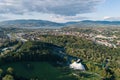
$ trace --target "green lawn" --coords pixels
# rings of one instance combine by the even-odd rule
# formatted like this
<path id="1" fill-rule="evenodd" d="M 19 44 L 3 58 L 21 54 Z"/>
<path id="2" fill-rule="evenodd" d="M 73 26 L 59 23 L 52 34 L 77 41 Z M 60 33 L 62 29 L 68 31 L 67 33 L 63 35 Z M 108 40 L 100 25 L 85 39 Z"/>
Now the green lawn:
<path id="1" fill-rule="evenodd" d="M 14 68 L 14 71 L 17 76 L 25 77 L 26 78 L 30 78 L 28 79 L 32 78 L 36 78 L 36 77 L 40 80 L 94 80 L 92 79 L 96 80 L 100 80 L 97 76 L 91 75 L 87 73 L 85 73 L 87 72 L 80 74 L 84 76 L 82 77 L 78 77 L 80 76 L 71 75 L 76 71 L 69 71 L 69 69 L 65 68 L 58 67 L 54 67 L 54 66 L 46 62 L 19 62 L 15 63 L 12 63 L 1 66 L 1 67 L 5 72 L 7 68 L 10 67 Z"/>
<path id="2" fill-rule="evenodd" d="M 69 73 L 65 74 L 56 67 L 55 67 L 50 64 L 46 62 L 19 62 L 15 63 L 12 63 L 1 66 L 1 67 L 5 72 L 7 68 L 10 67 L 14 68 L 14 71 L 17 76 L 20 76 L 25 77 L 30 79 L 31 78 L 35 78 L 36 77 L 40 80 L 64 80 L 62 79 L 67 80 L 76 80 L 73 76 L 73 79 L 70 75 L 69 77 Z"/>

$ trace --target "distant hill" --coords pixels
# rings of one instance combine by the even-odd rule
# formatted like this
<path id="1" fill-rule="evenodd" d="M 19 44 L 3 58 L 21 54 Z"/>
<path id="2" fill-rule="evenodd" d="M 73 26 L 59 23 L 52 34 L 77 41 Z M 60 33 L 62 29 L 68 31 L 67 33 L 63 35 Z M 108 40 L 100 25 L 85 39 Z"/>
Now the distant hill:
<path id="1" fill-rule="evenodd" d="M 40 28 L 38 27 L 43 28 L 56 28 L 67 27 L 65 26 L 70 27 L 120 27 L 120 21 L 97 21 L 87 20 L 75 22 L 60 23 L 48 21 L 42 20 L 8 20 L 10 21 L 6 21 L 0 22 L 0 27 L 9 27 L 24 28 L 24 27 L 31 28 L 37 27 Z"/>
<path id="2" fill-rule="evenodd" d="M 6 21 L 0 22 L 0 26 L 3 27 L 61 27 L 65 25 L 61 23 L 59 23 L 49 21 L 41 20 L 8 20 L 10 21 Z"/>
<path id="3" fill-rule="evenodd" d="M 120 25 L 120 21 L 97 21 L 85 20 L 86 21 L 82 21 L 80 22 L 87 23 L 91 23 L 98 24 L 102 24 L 115 25 Z"/>
<path id="4" fill-rule="evenodd" d="M 68 25 L 66 26 L 77 27 L 120 27 L 120 21 L 97 21 L 87 20 L 83 20 L 85 21 L 73 22 L 69 22 L 65 23 Z"/>

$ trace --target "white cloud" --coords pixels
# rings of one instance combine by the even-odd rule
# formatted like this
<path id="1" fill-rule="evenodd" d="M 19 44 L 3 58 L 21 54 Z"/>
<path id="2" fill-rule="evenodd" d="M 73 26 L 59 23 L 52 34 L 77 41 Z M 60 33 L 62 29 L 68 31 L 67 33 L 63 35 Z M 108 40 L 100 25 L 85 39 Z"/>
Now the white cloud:
<path id="1" fill-rule="evenodd" d="M 9 19 L 10 18 L 3 15 L 0 15 L 0 21 Z"/>
<path id="2" fill-rule="evenodd" d="M 57 22 L 61 22 L 76 21 L 80 20 L 89 19 L 88 17 L 83 17 L 86 15 L 83 15 L 87 13 L 91 13 L 95 11 L 96 11 L 96 6 L 100 3 L 106 1 L 104 0 L 0 0 L 0 16 L 3 15 L 5 16 L 0 19 L 6 20 L 8 16 L 8 19 L 43 19 Z"/>
<path id="3" fill-rule="evenodd" d="M 0 13 L 6 13 L 19 14 L 23 14 L 33 12 L 44 13 L 61 15 L 70 16 L 74 16 L 78 14 L 89 13 L 94 12 L 94 11 L 96 7 L 96 5 L 102 1 L 105 1 L 103 0 L 0 0 Z"/>
<path id="4" fill-rule="evenodd" d="M 104 16 L 103 18 L 104 20 L 110 18 L 110 16 Z"/>
<path id="5" fill-rule="evenodd" d="M 113 17 L 107 16 L 103 18 L 105 19 L 103 20 L 115 21 L 120 21 L 120 17 Z"/>
<path id="6" fill-rule="evenodd" d="M 90 18 L 88 17 L 84 17 L 79 15 L 73 16 L 66 16 L 56 15 L 52 15 L 51 14 L 50 19 L 57 22 L 64 22 L 75 21 L 86 20 Z"/>

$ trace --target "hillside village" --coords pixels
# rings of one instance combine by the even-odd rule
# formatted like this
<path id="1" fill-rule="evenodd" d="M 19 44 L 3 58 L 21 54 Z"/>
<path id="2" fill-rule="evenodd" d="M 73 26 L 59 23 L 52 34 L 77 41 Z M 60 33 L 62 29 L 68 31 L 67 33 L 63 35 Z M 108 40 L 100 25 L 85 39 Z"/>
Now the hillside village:
<path id="1" fill-rule="evenodd" d="M 72 29 L 67 31 L 63 29 L 50 29 L 46 30 L 42 29 L 44 30 L 37 30 L 33 32 L 16 33 L 12 34 L 10 32 L 9 36 L 8 34 L 6 35 L 10 38 L 8 39 L 14 39 L 24 41 L 22 42 L 29 40 L 34 40 L 32 41 L 37 40 L 41 40 L 39 37 L 39 35 L 53 35 L 57 36 L 62 35 L 69 35 L 81 37 L 85 38 L 92 41 L 97 44 L 104 45 L 110 47 L 116 48 L 119 47 L 120 43 L 120 36 L 116 36 L 118 35 L 117 32 L 117 30 L 113 32 L 116 32 L 116 33 L 111 32 L 110 31 L 111 35 L 107 35 L 107 33 L 103 33 L 107 31 L 102 31 L 98 29 L 94 30 L 94 34 L 91 30 L 91 33 L 90 30 L 89 30 L 85 32 L 77 31 L 73 31 Z"/>
<path id="2" fill-rule="evenodd" d="M 111 29 L 106 30 L 108 31 L 101 29 L 98 28 L 94 29 L 86 29 L 82 28 L 84 29 L 80 28 L 82 29 L 78 28 L 80 29 L 74 28 L 68 28 L 67 30 L 65 29 L 43 29 L 37 30 L 30 32 L 25 31 L 23 32 L 24 31 L 20 32 L 14 32 L 16 33 L 12 32 L 11 34 L 11 32 L 6 34 L 4 30 L 4 32 L 1 32 L 0 43 L 2 43 L 6 41 L 8 39 L 13 40 L 17 39 L 16 40 L 25 42 L 29 40 L 41 40 L 41 38 L 39 38 L 39 35 L 53 35 L 57 36 L 62 35 L 69 35 L 81 37 L 85 38 L 92 41 L 97 44 L 104 45 L 110 47 L 116 48 L 120 46 L 120 42 L 119 29 L 117 30 L 111 31 Z M 82 32 L 80 31 L 83 30 Z"/>

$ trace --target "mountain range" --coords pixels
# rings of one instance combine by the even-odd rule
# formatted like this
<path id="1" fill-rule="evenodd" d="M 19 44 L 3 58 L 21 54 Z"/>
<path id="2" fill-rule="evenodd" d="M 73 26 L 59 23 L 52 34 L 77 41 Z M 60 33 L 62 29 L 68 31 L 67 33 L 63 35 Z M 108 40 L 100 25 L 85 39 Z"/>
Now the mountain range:
<path id="1" fill-rule="evenodd" d="M 111 27 L 117 26 L 115 27 L 120 27 L 120 21 L 97 21 L 87 20 L 75 22 L 71 22 L 61 23 L 54 22 L 43 20 L 8 20 L 10 21 L 6 21 L 0 22 L 0 27 L 20 27 L 18 28 L 23 27 L 29 27 L 27 28 L 32 27 L 39 27 L 37 28 L 42 27 L 42 28 L 53 27 L 53 28 L 56 27 L 108 27 L 113 26 Z"/>

